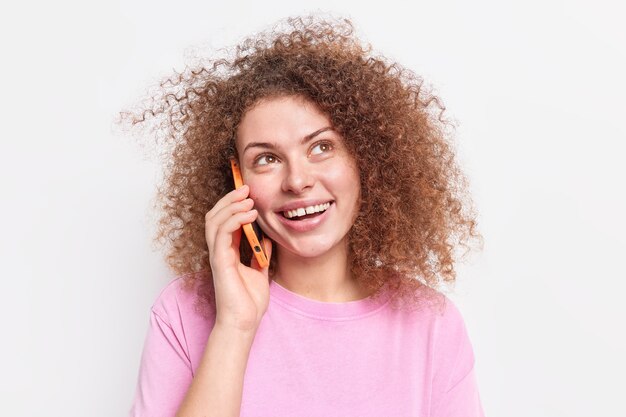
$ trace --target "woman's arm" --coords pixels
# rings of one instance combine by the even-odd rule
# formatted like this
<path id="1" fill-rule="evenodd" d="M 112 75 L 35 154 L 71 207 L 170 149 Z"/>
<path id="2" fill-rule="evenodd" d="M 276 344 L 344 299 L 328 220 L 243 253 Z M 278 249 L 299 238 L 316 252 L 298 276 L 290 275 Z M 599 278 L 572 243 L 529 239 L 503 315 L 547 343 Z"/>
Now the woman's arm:
<path id="1" fill-rule="evenodd" d="M 250 267 L 241 264 L 239 251 L 242 225 L 256 220 L 258 212 L 251 210 L 254 202 L 248 197 L 249 188 L 245 185 L 221 198 L 206 215 L 205 233 L 209 251 L 216 302 L 216 317 L 213 329 L 209 337 L 199 366 L 176 417 L 205 417 L 209 416 L 230 417 L 239 417 L 242 398 L 244 377 L 250 351 L 256 332 L 269 303 L 269 289 L 268 266 L 261 268 L 254 257 Z M 266 253 L 271 257 L 271 244 L 266 244 Z"/>
<path id="2" fill-rule="evenodd" d="M 210 335 L 200 364 L 190 387 L 176 416 L 181 417 L 210 417 L 214 416 L 225 417 L 239 417 L 243 390 L 243 381 L 251 346 L 256 332 L 223 328 L 216 325 Z"/>
<path id="3" fill-rule="evenodd" d="M 191 300 L 187 299 L 178 305 L 176 290 L 172 287 L 165 291 L 160 298 L 174 298 L 167 302 L 174 305 L 171 318 L 163 304 L 163 300 L 156 302 L 152 312 L 151 323 L 144 347 L 136 396 L 131 411 L 131 416 L 152 417 L 239 416 L 243 390 L 243 381 L 250 351 L 257 329 L 269 303 L 269 288 L 268 267 L 260 268 L 254 257 L 250 267 L 241 264 L 239 252 L 242 224 L 253 222 L 259 213 L 251 209 L 253 201 L 246 198 L 250 189 L 244 186 L 220 199 L 206 217 L 206 235 L 209 252 L 215 296 L 216 313 L 206 343 L 198 368 L 194 371 L 188 344 L 181 322 L 180 307 L 188 308 Z M 271 242 L 265 240 L 266 253 L 271 256 Z M 186 330 L 193 332 L 193 325 Z"/>

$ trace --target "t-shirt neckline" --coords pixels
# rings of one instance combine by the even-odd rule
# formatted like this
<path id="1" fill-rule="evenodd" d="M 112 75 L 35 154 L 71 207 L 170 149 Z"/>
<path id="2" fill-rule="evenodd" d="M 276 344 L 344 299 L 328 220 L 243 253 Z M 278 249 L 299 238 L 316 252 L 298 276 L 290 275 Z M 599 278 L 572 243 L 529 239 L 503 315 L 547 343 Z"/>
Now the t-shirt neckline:
<path id="1" fill-rule="evenodd" d="M 270 282 L 270 299 L 293 311 L 309 317 L 334 320 L 349 320 L 361 318 L 377 311 L 389 302 L 389 294 L 384 293 L 376 299 L 369 297 L 359 300 L 344 302 L 325 302 L 311 299 L 293 292 L 285 288 L 272 279 Z"/>

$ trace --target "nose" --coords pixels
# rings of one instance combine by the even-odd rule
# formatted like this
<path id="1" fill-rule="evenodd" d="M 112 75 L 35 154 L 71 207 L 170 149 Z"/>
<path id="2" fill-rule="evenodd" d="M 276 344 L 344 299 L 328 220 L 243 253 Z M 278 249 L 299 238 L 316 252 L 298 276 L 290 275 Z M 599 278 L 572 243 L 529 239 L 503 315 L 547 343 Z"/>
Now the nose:
<path id="1" fill-rule="evenodd" d="M 297 194 L 301 194 L 312 187 L 315 181 L 315 177 L 311 168 L 305 163 L 293 163 L 288 165 L 283 179 L 282 186 L 283 191 Z"/>

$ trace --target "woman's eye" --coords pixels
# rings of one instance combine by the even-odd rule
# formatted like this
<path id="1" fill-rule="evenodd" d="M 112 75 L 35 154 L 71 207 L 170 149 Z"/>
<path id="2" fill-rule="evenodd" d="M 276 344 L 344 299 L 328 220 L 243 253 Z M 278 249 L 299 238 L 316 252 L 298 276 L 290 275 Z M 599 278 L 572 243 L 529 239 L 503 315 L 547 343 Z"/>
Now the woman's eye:
<path id="1" fill-rule="evenodd" d="M 332 145 L 326 142 L 322 142 L 317 144 L 311 149 L 311 154 L 316 155 L 326 152 L 330 151 L 332 149 Z"/>
<path id="2" fill-rule="evenodd" d="M 276 161 L 276 157 L 272 155 L 267 154 L 265 155 L 261 155 L 255 160 L 255 164 L 258 165 L 265 165 L 273 163 L 277 162 Z"/>

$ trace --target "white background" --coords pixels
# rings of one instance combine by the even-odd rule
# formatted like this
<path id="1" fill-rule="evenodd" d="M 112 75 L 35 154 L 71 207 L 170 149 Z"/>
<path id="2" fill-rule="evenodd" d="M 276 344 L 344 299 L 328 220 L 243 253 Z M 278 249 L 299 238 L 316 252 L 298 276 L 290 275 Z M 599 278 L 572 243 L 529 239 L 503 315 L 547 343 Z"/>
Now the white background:
<path id="1" fill-rule="evenodd" d="M 460 267 L 455 299 L 463 313 L 474 345 L 481 395 L 487 417 L 626 416 L 623 398 L 626 348 L 623 255 L 626 248 L 626 199 L 624 195 L 626 32 L 624 7 L 610 1 L 488 1 L 373 2 L 331 0 L 315 2 L 319 9 L 352 18 L 362 39 L 382 53 L 421 74 L 446 103 L 448 116 L 458 120 L 459 159 L 470 177 L 486 248 Z M 112 132 L 116 112 L 137 102 L 150 86 L 174 70 L 181 70 L 196 48 L 228 46 L 282 18 L 314 10 L 300 2 L 164 1 L 100 2 L 57 1 L 5 6 L 0 14 L 0 40 L 2 48 L 0 117 L 1 267 L 0 415 L 7 416 L 124 416 L 130 407 L 151 304 L 171 275 L 151 241 L 155 219 L 151 207 L 161 168 L 132 139 Z"/>

